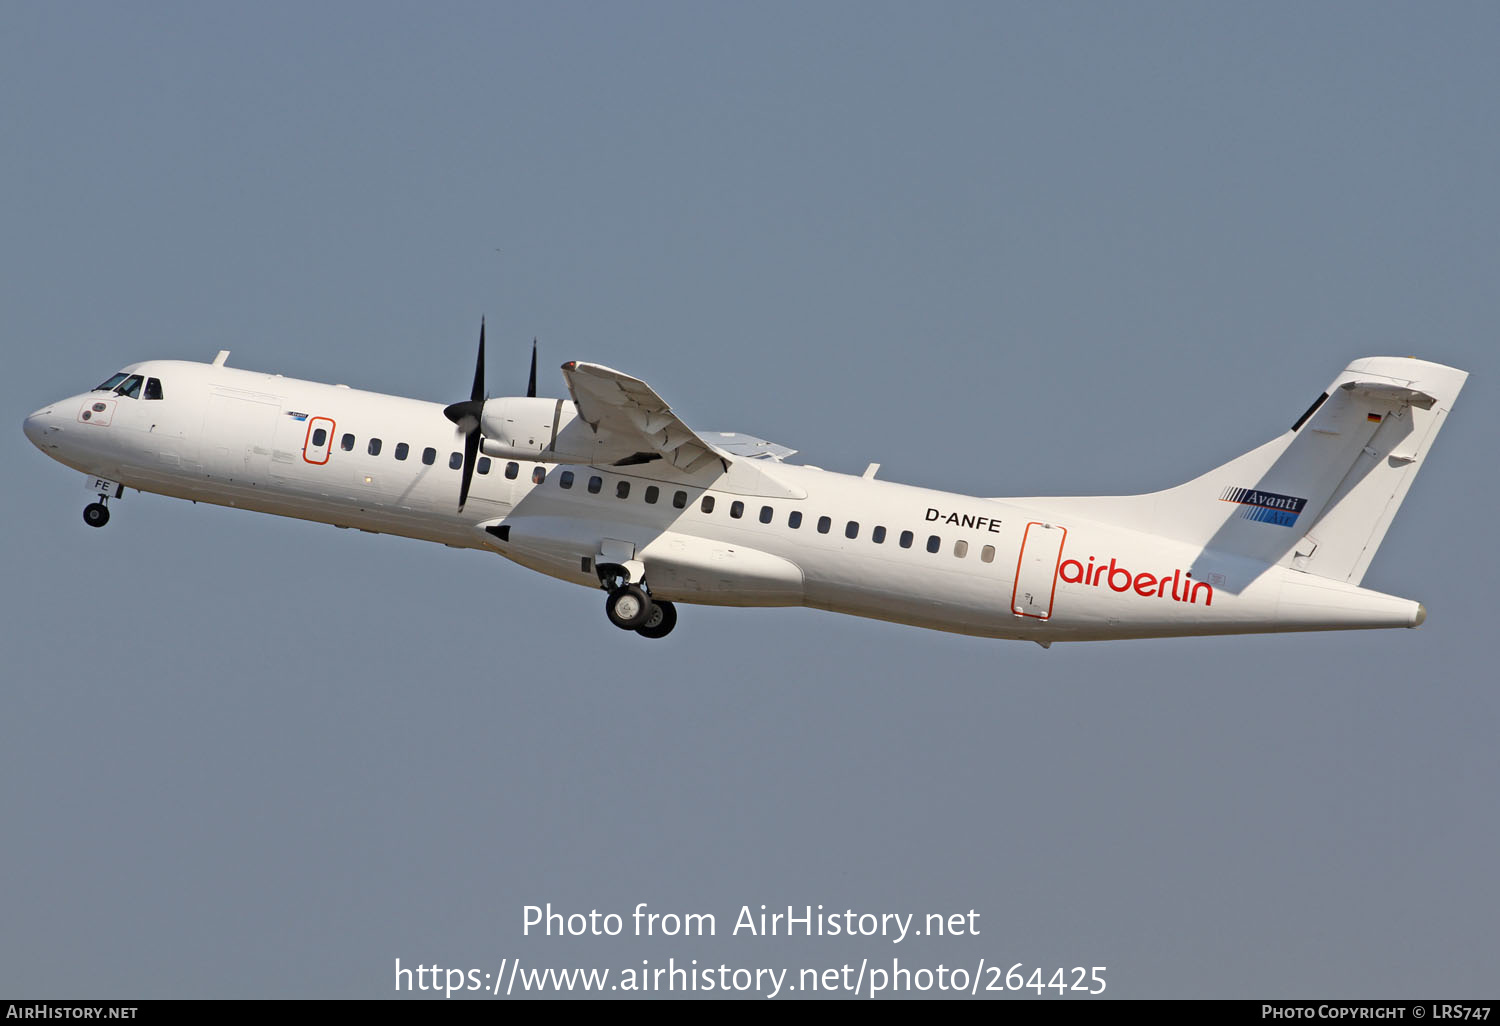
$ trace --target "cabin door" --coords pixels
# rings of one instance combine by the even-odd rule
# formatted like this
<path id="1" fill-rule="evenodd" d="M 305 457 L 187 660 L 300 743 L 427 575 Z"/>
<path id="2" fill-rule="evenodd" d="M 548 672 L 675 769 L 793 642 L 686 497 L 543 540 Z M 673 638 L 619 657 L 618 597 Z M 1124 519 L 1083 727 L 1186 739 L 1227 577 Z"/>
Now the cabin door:
<path id="1" fill-rule="evenodd" d="M 1014 614 L 1045 620 L 1052 615 L 1057 576 L 1066 529 L 1051 524 L 1032 522 L 1027 525 L 1018 562 L 1011 607 Z"/>

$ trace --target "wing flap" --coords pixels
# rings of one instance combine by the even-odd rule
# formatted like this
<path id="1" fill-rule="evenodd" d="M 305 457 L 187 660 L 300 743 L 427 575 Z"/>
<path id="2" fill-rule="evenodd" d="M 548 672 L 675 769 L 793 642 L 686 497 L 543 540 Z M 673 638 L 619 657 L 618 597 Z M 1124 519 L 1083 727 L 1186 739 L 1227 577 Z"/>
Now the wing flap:
<path id="1" fill-rule="evenodd" d="M 727 470 L 730 458 L 702 438 L 675 415 L 665 401 L 646 382 L 601 365 L 571 361 L 561 367 L 580 418 L 589 425 L 609 452 L 620 452 L 620 458 L 640 462 L 652 452 L 683 473 L 691 474 L 716 466 L 718 470 Z"/>

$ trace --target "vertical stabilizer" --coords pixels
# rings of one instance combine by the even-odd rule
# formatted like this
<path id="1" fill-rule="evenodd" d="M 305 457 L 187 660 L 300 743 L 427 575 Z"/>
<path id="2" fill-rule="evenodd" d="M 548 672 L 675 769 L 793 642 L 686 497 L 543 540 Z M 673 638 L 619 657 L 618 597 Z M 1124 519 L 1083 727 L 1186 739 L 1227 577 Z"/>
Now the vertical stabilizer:
<path id="1" fill-rule="evenodd" d="M 1281 563 L 1323 577 L 1359 585 L 1467 377 L 1465 372 L 1435 364 L 1394 358 L 1372 358 L 1352 363 L 1339 387 L 1357 409 L 1366 410 L 1366 423 L 1374 428 L 1291 555 Z"/>
<path id="2" fill-rule="evenodd" d="M 1181 486 L 1145 495 L 1035 500 L 1052 508 L 1071 506 L 1081 515 L 1182 541 L 1205 549 L 1305 571 L 1314 575 L 1358 585 L 1466 379 L 1465 371 L 1411 358 L 1376 357 L 1353 361 L 1282 436 Z"/>

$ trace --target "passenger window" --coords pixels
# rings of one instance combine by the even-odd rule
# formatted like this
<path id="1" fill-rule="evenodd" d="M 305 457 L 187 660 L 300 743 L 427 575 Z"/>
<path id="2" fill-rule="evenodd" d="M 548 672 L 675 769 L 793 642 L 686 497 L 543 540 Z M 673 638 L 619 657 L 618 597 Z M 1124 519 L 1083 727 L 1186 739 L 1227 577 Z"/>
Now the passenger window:
<path id="1" fill-rule="evenodd" d="M 800 510 L 795 510 L 789 513 L 788 524 L 789 528 L 794 529 L 800 528 L 803 516 Z"/>
<path id="2" fill-rule="evenodd" d="M 899 538 L 899 543 L 902 548 L 910 548 L 914 540 L 914 536 L 912 531 L 907 530 L 902 532 Z"/>
<path id="3" fill-rule="evenodd" d="M 597 494 L 601 491 L 602 485 L 602 478 L 598 476 L 591 476 L 587 485 L 587 489 L 590 494 Z"/>
<path id="4" fill-rule="evenodd" d="M 817 531 L 821 534 L 828 534 L 831 528 L 831 517 L 824 516 L 819 518 L 817 525 Z"/>
<path id="5" fill-rule="evenodd" d="M 560 488 L 565 489 L 571 489 L 574 482 L 574 472 L 570 471 L 563 471 L 560 476 L 559 483 Z"/>
<path id="6" fill-rule="evenodd" d="M 960 539 L 955 542 L 954 551 L 955 557 L 963 558 L 967 555 L 968 547 L 967 541 Z"/>
<path id="7" fill-rule="evenodd" d="M 155 378 L 148 378 L 145 385 L 144 398 L 148 400 L 163 400 L 162 386 L 159 380 Z"/>
<path id="8" fill-rule="evenodd" d="M 377 438 L 371 438 L 367 446 L 367 451 L 370 456 L 378 456 L 382 447 L 382 440 Z"/>
<path id="9" fill-rule="evenodd" d="M 422 459 L 422 463 L 429 466 L 434 464 L 436 456 L 436 448 L 428 447 L 423 450 Z"/>
<path id="10" fill-rule="evenodd" d="M 762 524 L 770 524 L 774 514 L 773 508 L 769 506 L 763 506 L 760 511 L 759 519 Z"/>
<path id="11" fill-rule="evenodd" d="M 116 393 L 124 397 L 131 398 L 138 398 L 143 379 L 141 375 L 131 375 L 115 389 Z"/>
<path id="12" fill-rule="evenodd" d="M 355 444 L 355 436 L 350 433 L 346 433 L 342 438 L 340 443 L 341 447 L 344 451 L 352 451 Z"/>
<path id="13" fill-rule="evenodd" d="M 312 434 L 311 442 L 314 447 L 320 448 L 326 443 L 328 435 L 326 429 L 320 427 L 315 429 Z"/>
<path id="14" fill-rule="evenodd" d="M 397 461 L 405 461 L 409 454 L 409 447 L 406 442 L 398 443 L 394 451 L 394 456 Z"/>
<path id="15" fill-rule="evenodd" d="M 941 545 L 941 540 L 939 536 L 934 535 L 929 537 L 927 544 L 927 552 L 936 554 L 940 549 Z"/>
<path id="16" fill-rule="evenodd" d="M 479 475 L 487 475 L 490 471 L 493 463 L 489 457 L 481 457 L 477 462 L 476 470 Z"/>
<path id="17" fill-rule="evenodd" d="M 647 487 L 644 495 L 644 499 L 647 504 L 655 504 L 658 500 L 660 492 L 657 486 L 652 485 Z"/>
<path id="18" fill-rule="evenodd" d="M 872 532 L 872 541 L 876 544 L 883 544 L 886 536 L 886 528 L 883 526 L 876 526 Z"/>
<path id="19" fill-rule="evenodd" d="M 463 464 L 463 453 L 455 451 L 450 454 L 448 466 L 452 469 L 457 470 L 461 468 Z"/>
<path id="20" fill-rule="evenodd" d="M 730 507 L 730 517 L 737 520 L 743 516 L 744 509 L 744 505 L 743 501 L 735 500 Z"/>
<path id="21" fill-rule="evenodd" d="M 851 521 L 846 524 L 846 538 L 852 540 L 857 538 L 859 533 L 859 526 L 858 522 Z"/>
<path id="22" fill-rule="evenodd" d="M 701 512 L 705 514 L 711 514 L 715 506 L 715 498 L 711 495 L 704 495 L 701 501 Z"/>
<path id="23" fill-rule="evenodd" d="M 672 504 L 675 509 L 684 509 L 687 503 L 687 492 L 679 490 L 674 493 Z"/>
<path id="24" fill-rule="evenodd" d="M 545 480 L 547 472 L 544 466 L 536 466 L 533 471 L 531 479 L 534 485 L 541 485 Z"/>
<path id="25" fill-rule="evenodd" d="M 627 499 L 630 491 L 630 482 L 623 480 L 617 483 L 616 492 L 617 499 Z"/>
<path id="26" fill-rule="evenodd" d="M 504 476 L 506 479 L 513 480 L 518 477 L 519 469 L 518 463 L 514 462 L 508 462 L 505 467 Z"/>
<path id="27" fill-rule="evenodd" d="M 992 563 L 995 555 L 995 547 L 992 545 L 984 545 L 981 551 L 980 557 L 982 562 L 987 563 Z"/>

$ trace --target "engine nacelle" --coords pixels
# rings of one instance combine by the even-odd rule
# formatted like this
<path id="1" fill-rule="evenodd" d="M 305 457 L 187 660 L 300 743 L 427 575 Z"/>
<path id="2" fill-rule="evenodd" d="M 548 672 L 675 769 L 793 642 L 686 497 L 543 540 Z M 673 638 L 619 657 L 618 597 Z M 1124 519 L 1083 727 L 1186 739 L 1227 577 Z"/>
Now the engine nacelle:
<path id="1" fill-rule="evenodd" d="M 592 463 L 597 445 L 594 433 L 586 423 L 579 420 L 575 406 L 570 400 L 520 397 L 500 397 L 485 402 L 481 419 L 482 451 L 487 455 L 498 458 L 541 462 Z"/>

